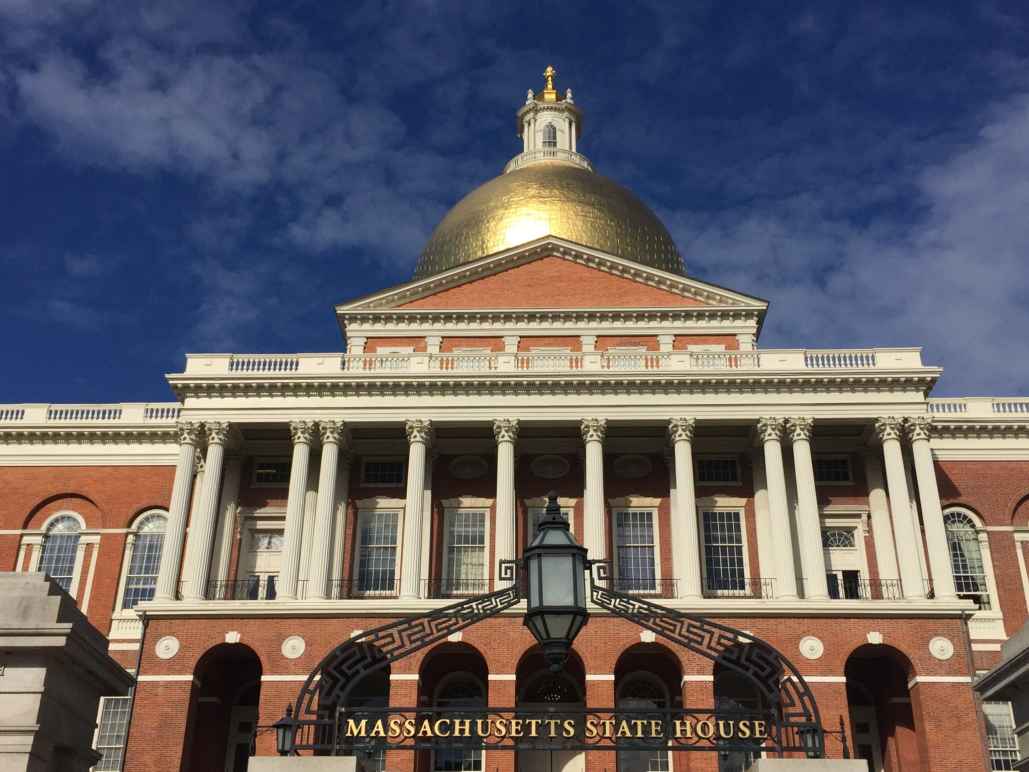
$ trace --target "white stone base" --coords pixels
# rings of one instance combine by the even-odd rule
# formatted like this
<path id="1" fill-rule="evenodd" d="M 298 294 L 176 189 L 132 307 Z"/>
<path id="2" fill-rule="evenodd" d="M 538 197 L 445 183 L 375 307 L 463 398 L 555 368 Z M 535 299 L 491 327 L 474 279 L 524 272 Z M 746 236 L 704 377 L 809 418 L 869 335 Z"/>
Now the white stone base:
<path id="1" fill-rule="evenodd" d="M 356 758 L 352 756 L 325 757 L 321 756 L 256 756 L 249 759 L 248 772 L 354 772 L 356 768 Z"/>
<path id="2" fill-rule="evenodd" d="M 818 759 L 758 759 L 746 772 L 867 772 L 868 768 L 867 762 L 860 760 Z"/>

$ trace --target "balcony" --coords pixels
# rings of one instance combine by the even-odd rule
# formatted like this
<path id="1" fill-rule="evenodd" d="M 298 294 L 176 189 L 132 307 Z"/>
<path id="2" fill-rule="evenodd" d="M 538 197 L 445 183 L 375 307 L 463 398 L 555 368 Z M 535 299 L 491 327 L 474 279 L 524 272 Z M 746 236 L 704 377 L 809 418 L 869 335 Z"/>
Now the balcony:
<path id="1" fill-rule="evenodd" d="M 844 577 L 843 581 L 830 582 L 828 587 L 830 599 L 873 600 L 881 600 L 898 601 L 904 598 L 900 580 L 868 580 L 860 579 L 854 580 Z"/>
<path id="2" fill-rule="evenodd" d="M 208 581 L 204 595 L 204 600 L 219 601 L 242 601 L 275 600 L 277 596 L 277 581 L 275 576 L 268 576 L 264 577 L 255 576 L 244 579 L 232 580 L 214 580 Z M 298 583 L 298 599 L 303 599 L 306 589 L 306 582 L 302 581 Z M 180 598 L 182 594 L 182 588 L 180 588 Z"/>
<path id="3" fill-rule="evenodd" d="M 71 426 L 119 426 L 160 425 L 173 426 L 178 418 L 182 406 L 176 402 L 166 403 L 61 404 L 22 404 L 0 405 L 0 426 L 66 427 Z"/>
<path id="4" fill-rule="evenodd" d="M 612 589 L 627 594 L 649 596 L 657 598 L 676 598 L 678 579 L 633 578 L 625 577 L 619 577 L 612 580 Z"/>
<path id="5" fill-rule="evenodd" d="M 541 161 L 561 161 L 575 165 L 588 170 L 592 170 L 591 164 L 585 156 L 573 151 L 557 148 L 542 148 L 534 150 L 522 152 L 511 159 L 505 166 L 503 172 L 507 173 Z"/>
<path id="6" fill-rule="evenodd" d="M 726 577 L 722 578 L 709 578 L 705 580 L 702 592 L 703 598 L 731 598 L 754 599 L 769 599 L 774 598 L 775 580 L 771 578 L 751 577 Z"/>

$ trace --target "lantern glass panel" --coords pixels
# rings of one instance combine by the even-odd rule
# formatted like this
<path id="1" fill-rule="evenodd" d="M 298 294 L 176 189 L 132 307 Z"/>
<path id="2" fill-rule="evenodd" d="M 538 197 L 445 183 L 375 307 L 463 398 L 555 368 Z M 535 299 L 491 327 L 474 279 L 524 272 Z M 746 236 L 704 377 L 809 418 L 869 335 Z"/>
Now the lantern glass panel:
<path id="1" fill-rule="evenodd" d="M 556 639 L 563 638 L 568 638 L 574 619 L 573 615 L 567 614 L 549 614 L 545 617 L 550 638 Z"/>
<path id="2" fill-rule="evenodd" d="M 574 562 L 572 555 L 564 554 L 560 555 L 545 555 L 542 559 L 542 585 L 544 601 L 547 606 L 564 607 L 575 605 L 575 578 L 573 574 Z"/>
<path id="3" fill-rule="evenodd" d="M 527 580 L 529 592 L 528 604 L 529 608 L 535 608 L 541 606 L 541 600 L 540 593 L 541 589 L 540 572 L 540 565 L 541 557 L 538 555 L 533 555 L 527 558 Z"/>

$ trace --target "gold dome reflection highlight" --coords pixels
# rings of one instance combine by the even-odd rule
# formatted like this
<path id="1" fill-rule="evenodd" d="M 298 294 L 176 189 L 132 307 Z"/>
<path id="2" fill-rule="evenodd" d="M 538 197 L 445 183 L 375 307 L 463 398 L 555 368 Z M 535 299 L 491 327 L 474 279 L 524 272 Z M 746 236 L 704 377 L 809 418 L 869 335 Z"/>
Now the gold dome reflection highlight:
<path id="1" fill-rule="evenodd" d="M 681 258 L 669 233 L 653 212 L 629 191 L 607 178 L 581 167 L 557 161 L 549 161 L 525 166 L 489 181 L 470 193 L 453 207 L 434 230 L 418 262 L 414 278 L 422 278 L 549 235 L 557 237 L 669 272 L 683 273 Z"/>

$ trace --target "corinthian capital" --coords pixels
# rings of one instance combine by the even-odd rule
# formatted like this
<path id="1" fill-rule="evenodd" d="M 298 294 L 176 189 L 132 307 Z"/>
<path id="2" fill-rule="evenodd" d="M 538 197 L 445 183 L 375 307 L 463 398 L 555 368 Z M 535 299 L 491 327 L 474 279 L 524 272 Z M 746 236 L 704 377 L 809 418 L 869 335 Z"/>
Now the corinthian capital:
<path id="1" fill-rule="evenodd" d="M 787 430 L 792 441 L 809 441 L 811 438 L 814 424 L 814 420 L 809 417 L 792 417 L 787 420 Z"/>
<path id="2" fill-rule="evenodd" d="M 901 438 L 903 423 L 900 418 L 890 416 L 888 417 L 881 417 L 876 420 L 875 429 L 880 441 L 897 440 Z"/>
<path id="3" fill-rule="evenodd" d="M 906 429 L 910 439 L 913 441 L 918 440 L 929 440 L 931 436 L 932 424 L 932 416 L 918 416 L 906 419 Z"/>
<path id="4" fill-rule="evenodd" d="M 765 442 L 774 440 L 781 441 L 784 431 L 784 419 L 775 417 L 765 417 L 758 420 L 757 425 L 757 431 L 762 441 Z"/>
<path id="5" fill-rule="evenodd" d="M 176 433 L 179 444 L 192 445 L 197 445 L 200 437 L 200 424 L 189 421 L 180 421 L 175 425 Z"/>
<path id="6" fill-rule="evenodd" d="M 683 441 L 692 442 L 695 431 L 695 419 L 690 417 L 677 417 L 669 419 L 668 431 L 670 439 L 672 443 Z"/>
<path id="7" fill-rule="evenodd" d="M 224 445 L 228 439 L 229 429 L 229 422 L 210 421 L 205 423 L 206 434 L 209 445 L 215 444 L 220 445 Z"/>
<path id="8" fill-rule="evenodd" d="M 323 444 L 346 444 L 347 430 L 345 422 L 337 420 L 323 420 L 318 422 L 320 437 Z"/>
<path id="9" fill-rule="evenodd" d="M 497 442 L 517 442 L 519 431 L 519 421 L 516 419 L 495 419 L 493 422 L 493 431 Z"/>
<path id="10" fill-rule="evenodd" d="M 406 421 L 405 428 L 407 438 L 409 443 L 420 442 L 426 444 L 431 444 L 433 432 L 431 420 L 427 419 L 410 419 Z"/>
<path id="11" fill-rule="evenodd" d="M 584 442 L 597 441 L 602 442 L 606 436 L 607 420 L 602 418 L 586 418 L 581 421 L 581 431 Z"/>
<path id="12" fill-rule="evenodd" d="M 293 444 L 310 444 L 313 438 L 315 430 L 315 422 L 306 420 L 290 421 L 289 428 Z"/>

